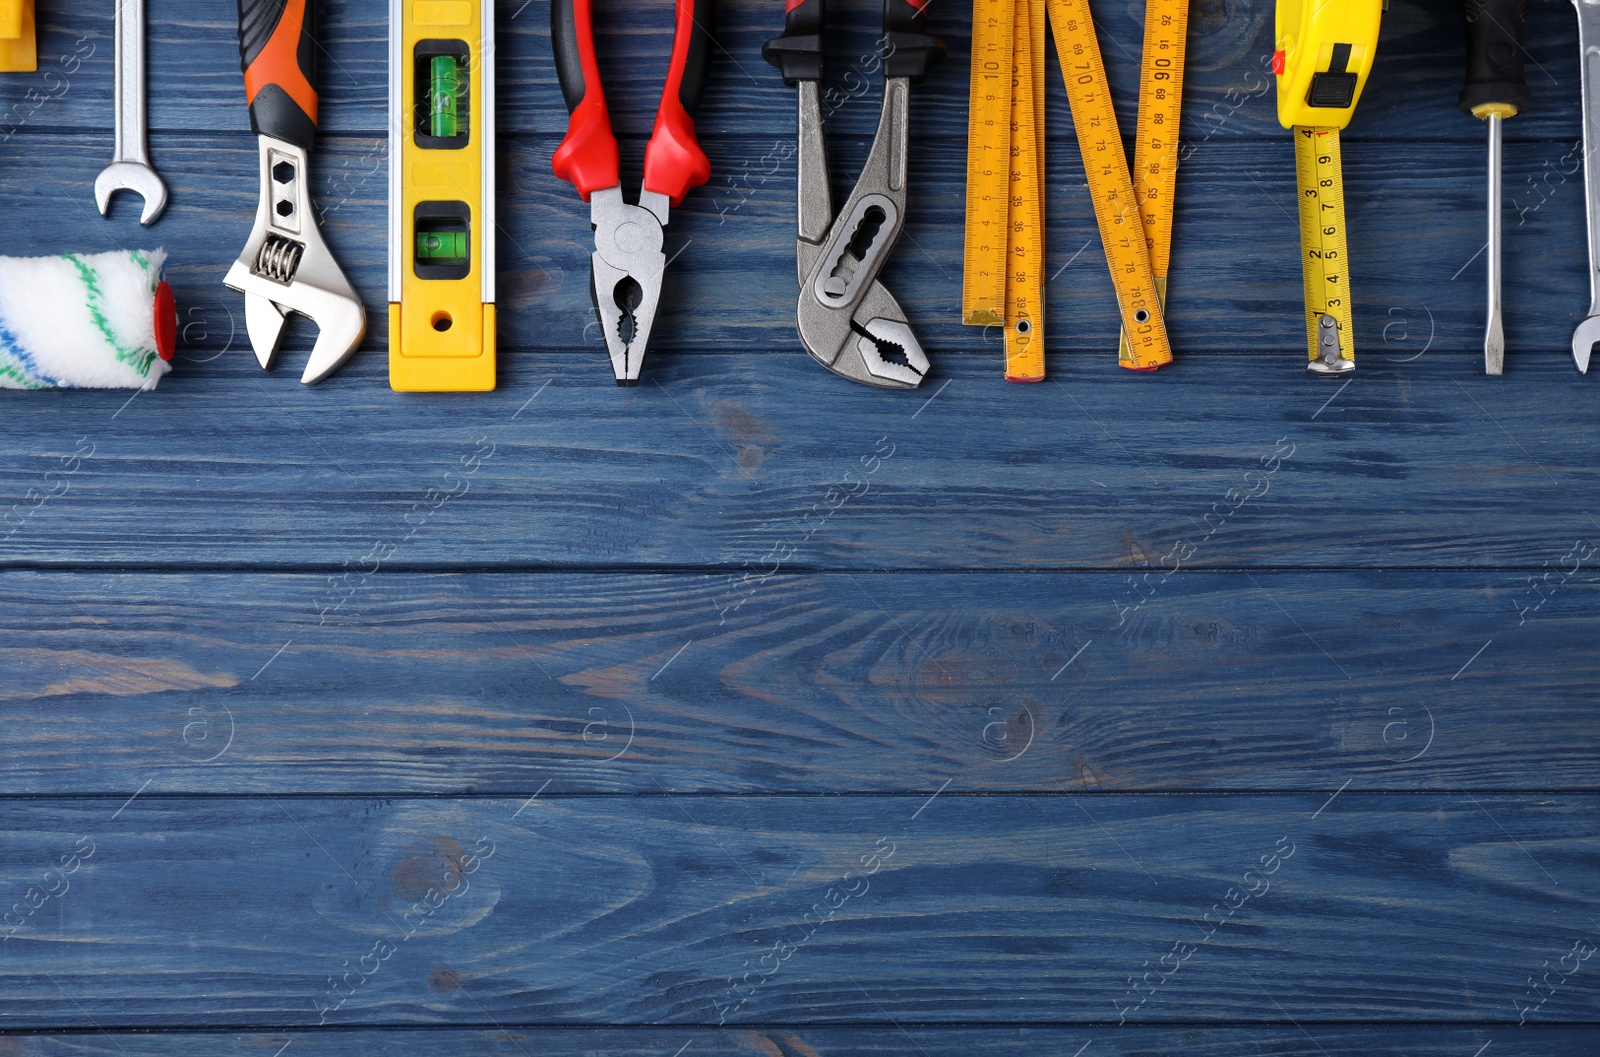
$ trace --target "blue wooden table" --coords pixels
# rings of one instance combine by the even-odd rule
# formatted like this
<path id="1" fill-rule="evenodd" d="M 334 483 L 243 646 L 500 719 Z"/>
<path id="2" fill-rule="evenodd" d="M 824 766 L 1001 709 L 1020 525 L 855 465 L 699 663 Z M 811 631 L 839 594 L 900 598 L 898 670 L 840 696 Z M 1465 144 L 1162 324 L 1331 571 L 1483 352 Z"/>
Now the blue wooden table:
<path id="1" fill-rule="evenodd" d="M 1587 306 L 1575 16 L 1566 2 L 1535 0 L 1528 37 L 1533 106 L 1506 127 L 1506 376 L 1481 374 L 1483 127 L 1454 108 L 1463 60 L 1458 8 L 1442 0 L 1392 0 L 1370 86 L 1344 142 L 1360 372 L 1330 385 L 1305 380 L 1292 145 L 1273 114 L 1270 3 L 1197 0 L 1193 11 L 1169 321 L 1179 361 L 1151 377 L 1119 370 L 1108 281 L 1057 74 L 1049 95 L 1050 381 L 1030 388 L 1002 382 L 998 336 L 958 325 L 969 12 L 953 0 L 929 6 L 951 56 L 912 96 L 911 219 L 886 276 L 936 362 L 920 391 L 869 391 L 827 374 L 795 337 L 793 97 L 758 54 L 781 20 L 775 0 L 723 0 L 700 131 L 716 174 L 672 215 L 668 288 L 640 388 L 614 388 L 589 304 L 587 211 L 548 168 L 566 121 L 549 54 L 547 0 L 499 4 L 500 388 L 489 395 L 400 395 L 387 390 L 385 342 L 385 4 L 328 3 L 316 189 L 326 237 L 369 306 L 368 343 L 337 376 L 311 390 L 296 381 L 312 328 L 293 326 L 279 371 L 258 370 L 222 274 L 250 230 L 257 187 L 229 2 L 150 0 L 152 158 L 173 189 L 168 213 L 146 232 L 132 198 L 97 216 L 91 180 L 111 155 L 111 5 L 41 1 L 40 73 L 0 77 L 0 205 L 13 255 L 165 245 L 182 318 L 176 370 L 156 391 L 0 394 L 0 803 L 0 1055 L 398 1057 L 444 1052 L 501 1057 L 1101 1057 L 1142 1054 L 1500 1057 L 1600 1053 L 1600 634 L 1600 381 L 1576 374 L 1565 349 Z M 636 172 L 665 64 L 670 8 L 606 6 L 599 36 L 627 171 Z M 832 145 L 842 194 L 876 123 L 873 5 L 834 3 Z M 1096 4 L 1123 127 L 1131 129 L 1142 4 Z"/>

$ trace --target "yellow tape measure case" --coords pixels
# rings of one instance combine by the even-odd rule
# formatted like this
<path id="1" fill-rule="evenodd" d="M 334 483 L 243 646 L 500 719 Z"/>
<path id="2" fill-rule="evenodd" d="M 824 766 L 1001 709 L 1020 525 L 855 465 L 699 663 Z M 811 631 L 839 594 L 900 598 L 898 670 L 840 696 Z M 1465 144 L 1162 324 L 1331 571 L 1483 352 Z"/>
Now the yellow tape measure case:
<path id="1" fill-rule="evenodd" d="M 1297 126 L 1346 128 L 1373 66 L 1384 0 L 1276 0 L 1276 49 L 1272 66 L 1278 77 L 1277 107 L 1280 124 L 1287 129 Z"/>

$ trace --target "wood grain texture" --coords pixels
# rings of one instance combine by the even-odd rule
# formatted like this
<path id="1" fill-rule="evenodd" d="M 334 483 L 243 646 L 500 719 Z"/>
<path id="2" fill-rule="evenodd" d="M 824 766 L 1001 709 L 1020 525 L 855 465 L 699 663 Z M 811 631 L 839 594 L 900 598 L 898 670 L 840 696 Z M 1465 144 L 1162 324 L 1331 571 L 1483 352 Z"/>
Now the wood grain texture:
<path id="1" fill-rule="evenodd" d="M 774 553 L 794 569 L 1089 569 L 1144 573 L 1182 542 L 1197 543 L 1184 568 L 1388 566 L 1523 569 L 1541 574 L 1579 539 L 1594 538 L 1600 450 L 1593 388 L 1555 357 L 1519 363 L 1507 379 L 1470 378 L 1465 363 L 1429 354 L 1408 364 L 1370 363 L 1346 389 L 1307 383 L 1298 358 L 1239 357 L 1178 364 L 1156 381 L 1120 370 L 1112 357 L 1059 359 L 1055 382 L 1025 389 L 999 380 L 999 359 L 951 358 L 927 392 L 889 393 L 843 384 L 802 355 L 659 357 L 645 386 L 622 393 L 605 380 L 598 355 L 510 355 L 500 391 L 472 399 L 398 396 L 382 388 L 383 360 L 368 353 L 332 383 L 308 392 L 288 373 L 264 377 L 243 347 L 128 403 L 123 392 L 31 394 L 8 401 L 0 453 L 4 564 L 345 570 L 379 548 L 388 568 L 758 567 Z M 90 444 L 94 454 L 63 480 L 60 458 Z"/>
<path id="2" fill-rule="evenodd" d="M 1515 1024 L 1519 1018 L 1589 1021 L 1600 1015 L 1592 955 L 1600 927 L 1600 799 L 1591 796 L 1387 795 L 1004 797 L 957 794 L 934 797 L 549 797 L 496 800 L 213 799 L 35 799 L 0 802 L 0 889 L 25 902 L 31 885 L 56 888 L 0 949 L 8 1028 L 44 1030 L 89 1020 L 110 1025 L 611 1024 L 963 1023 L 1182 1022 L 1431 1020 Z M 1527 978 L 1551 971 L 1545 1005 L 1532 1013 Z M 1170 976 L 1150 975 L 1142 1004 L 1129 985 L 1172 953 Z M 458 981 L 452 993 L 431 985 L 442 967 Z M 1580 943 L 1570 974 L 1552 968 Z"/>
<path id="3" fill-rule="evenodd" d="M 1180 362 L 1152 378 L 1114 366 L 1115 318 L 1067 108 L 1051 71 L 1049 385 L 1003 384 L 998 337 L 957 325 L 969 16 L 962 4 L 929 6 L 952 54 L 913 94 L 909 225 L 885 276 L 936 362 L 921 392 L 884 394 L 834 379 L 800 352 L 794 333 L 793 95 L 757 54 L 780 21 L 772 0 L 722 0 L 700 131 L 716 175 L 672 214 L 669 282 L 642 388 L 612 388 L 588 303 L 586 210 L 548 167 L 567 120 L 549 58 L 549 0 L 498 3 L 501 390 L 472 398 L 389 393 L 384 352 L 385 7 L 374 0 L 323 3 L 322 141 L 313 168 L 323 230 L 370 310 L 367 347 L 325 386 L 296 384 L 311 328 L 294 325 L 277 373 L 258 371 L 222 274 L 250 229 L 256 167 L 237 66 L 232 4 L 150 0 L 152 156 L 173 190 L 160 225 L 138 230 L 131 200 L 98 217 L 91 182 L 111 153 L 112 11 L 42 2 L 41 71 L 0 77 L 0 199 L 12 255 L 165 244 L 182 312 L 179 368 L 155 393 L 0 393 L 0 916 L 0 1057 L 293 1057 L 467 1052 L 503 1057 L 1299 1055 L 1331 1057 L 1585 1057 L 1596 1050 L 1600 963 L 1573 956 L 1600 941 L 1599 454 L 1593 381 L 1573 372 L 1565 348 L 1586 298 L 1574 15 L 1568 3 L 1535 4 L 1527 40 L 1533 104 L 1506 128 L 1506 377 L 1480 377 L 1483 127 L 1454 108 L 1462 69 L 1457 4 L 1394 0 L 1345 157 L 1360 373 L 1345 387 L 1304 381 L 1292 158 L 1263 68 L 1273 46 L 1270 3 L 1194 2 L 1169 319 Z M 605 5 L 598 38 L 627 173 L 637 171 L 667 55 L 671 5 Z M 829 131 L 839 192 L 862 162 L 877 115 L 876 4 L 834 3 Z M 1095 3 L 1121 120 L 1131 130 L 1142 5 Z"/>
<path id="4" fill-rule="evenodd" d="M 179 1057 L 273 1057 L 283 1045 L 319 1057 L 413 1057 L 417 1053 L 462 1053 L 487 1057 L 598 1057 L 670 1057 L 680 1049 L 713 1057 L 900 1057 L 909 1050 L 933 1057 L 1003 1057 L 1022 1052 L 1058 1057 L 1137 1057 L 1181 1053 L 1198 1057 L 1236 1057 L 1241 1054 L 1281 1057 L 1461 1057 L 1477 1050 L 1516 1057 L 1590 1057 L 1594 1037 L 1582 1027 L 1529 1025 L 1524 1027 L 1389 1024 L 1363 1027 L 1323 1024 L 1278 1028 L 1124 1026 L 973 1028 L 912 1025 L 903 1027 L 638 1028 L 634 1029 L 511 1027 L 490 1030 L 425 1028 L 328 1030 L 133 1033 L 117 1031 L 50 1035 L 20 1033 L 3 1036 L 13 1057 L 133 1057 L 157 1053 Z"/>
<path id="5" fill-rule="evenodd" d="M 1595 789 L 1600 739 L 1594 720 L 1600 598 L 1592 583 L 1549 582 L 1542 606 L 1522 575 L 1455 573 L 1199 573 L 1148 583 L 1142 606 L 1126 575 L 778 575 L 761 582 L 706 575 L 355 575 L 335 594 L 327 577 L 299 575 L 0 573 L 0 664 L 8 674 L 0 696 L 0 793 L 127 794 L 336 792 L 528 795 L 533 792 L 932 792 L 949 780 L 959 789 L 1081 792 L 1258 789 L 1546 789 Z"/>

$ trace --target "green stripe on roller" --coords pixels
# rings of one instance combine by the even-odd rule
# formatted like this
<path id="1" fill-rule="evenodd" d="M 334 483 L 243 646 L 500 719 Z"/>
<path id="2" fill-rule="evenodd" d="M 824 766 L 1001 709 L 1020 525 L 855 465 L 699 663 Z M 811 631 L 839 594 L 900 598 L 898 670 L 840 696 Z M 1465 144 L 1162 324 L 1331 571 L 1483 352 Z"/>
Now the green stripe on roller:
<path id="1" fill-rule="evenodd" d="M 112 330 L 100 307 L 101 296 L 97 273 L 76 255 L 67 254 L 63 257 L 75 266 L 87 291 L 87 308 L 91 320 L 114 352 L 118 360 L 131 366 L 144 378 L 148 378 L 150 369 L 157 356 L 156 350 L 129 349 L 121 344 Z"/>

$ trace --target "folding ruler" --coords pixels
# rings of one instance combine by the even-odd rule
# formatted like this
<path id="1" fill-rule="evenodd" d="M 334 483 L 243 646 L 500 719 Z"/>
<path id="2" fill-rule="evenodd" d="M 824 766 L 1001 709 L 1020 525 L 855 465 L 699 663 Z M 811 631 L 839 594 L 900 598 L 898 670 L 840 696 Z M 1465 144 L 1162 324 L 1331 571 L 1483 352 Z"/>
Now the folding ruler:
<path id="1" fill-rule="evenodd" d="M 1036 381 L 1044 379 L 1043 286 L 1044 201 L 1042 192 L 1044 11 L 1048 11 L 1124 331 L 1122 366 L 1146 371 L 1172 361 L 1161 310 L 1170 236 L 1186 20 L 1186 0 L 1148 0 L 1139 122 L 1138 173 L 1131 179 L 1087 2 L 1085 0 L 974 0 L 974 39 L 970 92 L 963 323 L 1005 326 L 1007 380 Z M 1161 261 L 1158 283 L 1152 260 Z"/>

